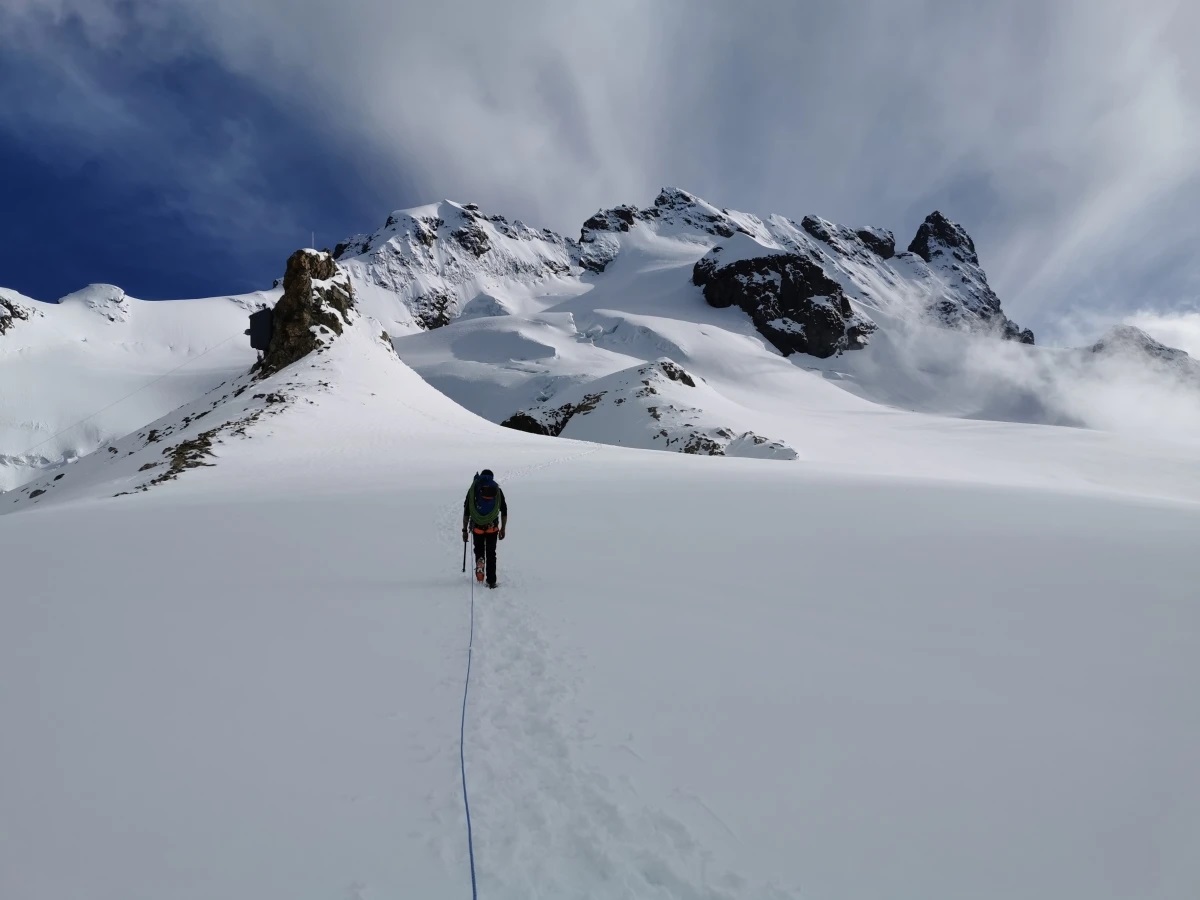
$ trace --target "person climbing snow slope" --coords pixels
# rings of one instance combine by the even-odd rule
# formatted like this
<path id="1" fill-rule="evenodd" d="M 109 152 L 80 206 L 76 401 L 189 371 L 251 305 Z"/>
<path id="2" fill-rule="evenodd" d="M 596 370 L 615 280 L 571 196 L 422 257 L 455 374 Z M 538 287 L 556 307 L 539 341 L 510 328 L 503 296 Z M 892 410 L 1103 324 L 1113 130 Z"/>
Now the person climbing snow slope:
<path id="1" fill-rule="evenodd" d="M 505 538 L 508 513 L 506 499 L 491 470 L 485 469 L 476 475 L 464 501 L 463 530 L 463 540 L 466 544 L 469 528 L 474 537 L 475 575 L 478 582 L 486 579 L 489 588 L 495 588 L 497 584 L 496 567 L 497 541 Z"/>

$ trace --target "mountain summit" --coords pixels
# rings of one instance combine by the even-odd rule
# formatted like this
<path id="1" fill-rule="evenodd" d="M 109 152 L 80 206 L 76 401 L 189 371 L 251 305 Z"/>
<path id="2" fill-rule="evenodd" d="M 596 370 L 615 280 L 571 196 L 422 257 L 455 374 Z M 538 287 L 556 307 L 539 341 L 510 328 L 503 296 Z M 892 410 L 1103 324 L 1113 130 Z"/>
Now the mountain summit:
<path id="1" fill-rule="evenodd" d="M 963 227 L 949 220 L 939 211 L 934 211 L 921 225 L 908 250 L 917 255 L 937 273 L 948 288 L 931 306 L 931 313 L 947 327 L 998 328 L 1006 339 L 1033 345 L 1034 336 L 1031 330 L 1022 329 L 1004 315 L 1000 301 L 988 283 L 977 254 L 974 243 Z"/>
<path id="2" fill-rule="evenodd" d="M 482 212 L 477 205 L 447 201 L 392 213 L 377 232 L 348 237 L 333 250 L 377 318 L 399 331 L 410 325 L 426 330 L 444 326 L 458 318 L 527 311 L 533 297 L 570 297 L 601 283 L 621 256 L 643 252 L 647 241 L 671 242 L 678 256 L 693 253 L 696 266 L 692 279 L 712 305 L 740 307 L 778 350 L 825 357 L 864 346 L 874 327 L 868 307 L 880 306 L 927 318 L 934 324 L 1033 344 L 1034 335 L 1007 319 L 981 268 L 973 242 L 963 228 L 934 211 L 921 226 L 907 253 L 896 254 L 894 234 L 880 227 L 845 227 L 811 215 L 797 222 L 779 215 L 767 218 L 717 207 L 682 189 L 667 186 L 648 207 L 625 205 L 600 210 L 583 223 L 577 240 Z M 384 303 L 371 303 L 382 291 Z M 398 296 L 404 310 L 393 307 Z"/>

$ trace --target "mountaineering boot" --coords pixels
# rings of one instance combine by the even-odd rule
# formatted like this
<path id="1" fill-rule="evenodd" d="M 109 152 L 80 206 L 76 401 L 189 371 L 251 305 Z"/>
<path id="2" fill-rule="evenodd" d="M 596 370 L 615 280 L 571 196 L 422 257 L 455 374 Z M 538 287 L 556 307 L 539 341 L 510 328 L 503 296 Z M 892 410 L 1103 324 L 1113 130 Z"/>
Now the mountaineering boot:
<path id="1" fill-rule="evenodd" d="M 477 582 L 484 582 L 484 559 L 476 559 L 475 575 Z"/>

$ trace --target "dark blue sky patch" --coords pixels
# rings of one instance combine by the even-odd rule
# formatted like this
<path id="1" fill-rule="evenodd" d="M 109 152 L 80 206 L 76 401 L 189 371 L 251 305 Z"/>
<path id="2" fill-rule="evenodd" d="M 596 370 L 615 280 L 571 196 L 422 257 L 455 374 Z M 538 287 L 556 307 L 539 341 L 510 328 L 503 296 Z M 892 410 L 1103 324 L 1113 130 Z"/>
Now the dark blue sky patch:
<path id="1" fill-rule="evenodd" d="M 95 281 L 117 284 L 135 297 L 158 299 L 237 293 L 271 286 L 292 250 L 307 245 L 314 230 L 318 246 L 332 246 L 349 233 L 374 230 L 392 209 L 422 202 L 397 167 L 336 139 L 315 111 L 284 108 L 205 58 L 187 57 L 150 65 L 136 54 L 102 54 L 64 30 L 60 50 L 76 69 L 69 74 L 35 58 L 0 60 L 0 88 L 7 97 L 19 94 L 23 128 L 0 131 L 0 174 L 4 190 L 0 225 L 0 284 L 49 301 Z M 72 128 L 72 118 L 92 120 L 107 115 L 106 98 L 120 98 L 112 128 Z M 105 138 L 86 142 L 79 135 L 100 131 Z"/>

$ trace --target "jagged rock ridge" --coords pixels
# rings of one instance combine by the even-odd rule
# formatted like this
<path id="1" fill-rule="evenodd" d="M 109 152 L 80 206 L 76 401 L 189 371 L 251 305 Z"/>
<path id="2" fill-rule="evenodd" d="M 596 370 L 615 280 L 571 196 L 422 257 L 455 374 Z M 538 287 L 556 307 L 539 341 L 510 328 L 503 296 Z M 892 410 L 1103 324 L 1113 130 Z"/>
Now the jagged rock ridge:
<path id="1" fill-rule="evenodd" d="M 442 203 L 391 213 L 382 229 L 370 235 L 357 235 L 337 244 L 332 257 L 342 265 L 353 283 L 381 289 L 398 297 L 411 313 L 413 323 L 424 329 L 440 327 L 457 318 L 471 301 L 497 285 L 534 285 L 582 271 L 578 261 L 578 245 L 547 229 L 538 230 L 499 215 L 485 216 L 475 204 Z"/>
<path id="2" fill-rule="evenodd" d="M 15 299 L 7 297 L 0 293 L 0 336 L 14 328 L 18 322 L 28 321 L 35 312 Z"/>
<path id="3" fill-rule="evenodd" d="M 679 188 L 664 188 L 648 208 L 627 204 L 600 210 L 583 224 L 578 240 L 481 212 L 477 205 L 446 202 L 392 213 L 379 231 L 342 240 L 333 253 L 356 287 L 378 289 L 400 299 L 416 328 L 438 328 L 463 315 L 495 315 L 511 312 L 500 297 L 512 291 L 567 296 L 580 292 L 580 280 L 602 278 L 638 228 L 695 247 L 698 261 L 692 280 L 719 304 L 745 308 L 767 339 L 781 351 L 830 355 L 864 346 L 874 326 L 867 308 L 890 304 L 893 292 L 922 297 L 920 312 L 937 324 L 1032 343 L 1034 336 L 1005 317 L 982 269 L 972 240 L 963 228 L 936 211 L 923 222 L 907 251 L 898 252 L 893 232 L 877 227 L 846 227 L 809 214 L 798 222 L 776 215 L 767 220 L 713 205 Z M 735 297 L 734 280 L 748 287 L 743 296 Z M 784 292 L 771 295 L 770 280 Z"/>
<path id="4" fill-rule="evenodd" d="M 938 210 L 926 217 L 908 248 L 941 276 L 950 290 L 935 300 L 929 310 L 945 327 L 997 331 L 1006 339 L 1033 345 L 1035 335 L 1028 329 L 1022 329 L 1004 315 L 999 299 L 991 288 L 979 261 L 974 242 L 962 226 L 950 221 Z"/>
<path id="5" fill-rule="evenodd" d="M 713 238 L 726 239 L 739 232 L 748 233 L 743 225 L 728 210 L 719 210 L 685 191 L 675 188 L 664 188 L 656 198 L 652 206 L 646 208 L 624 205 L 599 211 L 584 223 L 579 240 L 579 258 L 583 267 L 596 274 L 602 273 L 620 252 L 620 242 L 615 236 L 629 231 L 638 223 L 660 226 L 668 223 L 677 230 L 691 230 L 698 236 L 706 235 Z"/>

